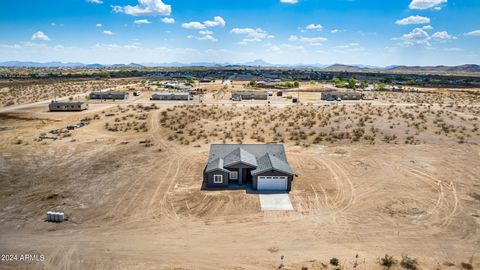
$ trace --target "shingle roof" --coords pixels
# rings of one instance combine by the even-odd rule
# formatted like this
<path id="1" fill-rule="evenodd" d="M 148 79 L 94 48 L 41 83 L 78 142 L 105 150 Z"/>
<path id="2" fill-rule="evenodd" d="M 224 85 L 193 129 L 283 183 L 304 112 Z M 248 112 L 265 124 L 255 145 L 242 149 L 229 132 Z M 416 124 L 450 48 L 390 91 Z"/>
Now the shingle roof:
<path id="1" fill-rule="evenodd" d="M 205 171 L 208 172 L 215 170 L 221 170 L 226 171 L 228 170 L 224 169 L 224 160 L 222 158 L 218 158 L 210 162 L 209 162 L 207 166 Z"/>
<path id="2" fill-rule="evenodd" d="M 292 170 L 287 162 L 276 157 L 268 153 L 261 157 L 258 161 L 258 165 L 256 169 L 251 171 L 251 175 L 256 175 L 261 173 L 264 172 L 274 170 L 286 173 L 287 174 L 293 175 L 293 171 Z"/>
<path id="3" fill-rule="evenodd" d="M 257 166 L 257 162 L 256 157 L 252 154 L 246 151 L 242 148 L 238 147 L 229 154 L 224 157 L 224 166 L 227 167 L 238 163 L 242 163 L 254 166 L 255 167 Z"/>
<path id="4" fill-rule="evenodd" d="M 156 92 L 152 94 L 155 95 L 163 95 L 167 96 L 182 95 L 189 95 L 189 92 Z"/>
<path id="5" fill-rule="evenodd" d="M 79 101 L 71 102 L 57 101 L 53 101 L 49 104 L 52 105 L 62 106 L 69 105 L 81 105 L 85 103 L 86 102 Z"/>
<path id="6" fill-rule="evenodd" d="M 240 162 L 250 165 L 255 168 L 252 172 L 257 174 L 261 172 L 274 169 L 289 174 L 294 174 L 287 160 L 284 148 L 282 144 L 211 144 L 209 159 L 206 170 L 207 172 L 216 169 L 226 170 L 224 168 Z"/>

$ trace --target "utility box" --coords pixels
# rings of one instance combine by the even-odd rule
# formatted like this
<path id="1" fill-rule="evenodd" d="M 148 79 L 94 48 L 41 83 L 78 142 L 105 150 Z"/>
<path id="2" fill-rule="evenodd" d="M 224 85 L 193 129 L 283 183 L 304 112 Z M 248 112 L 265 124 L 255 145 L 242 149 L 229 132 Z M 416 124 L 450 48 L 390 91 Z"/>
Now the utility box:
<path id="1" fill-rule="evenodd" d="M 46 217 L 46 221 L 51 222 L 59 222 L 59 223 L 64 221 L 65 219 L 65 214 L 62 212 L 58 212 L 48 211 Z"/>

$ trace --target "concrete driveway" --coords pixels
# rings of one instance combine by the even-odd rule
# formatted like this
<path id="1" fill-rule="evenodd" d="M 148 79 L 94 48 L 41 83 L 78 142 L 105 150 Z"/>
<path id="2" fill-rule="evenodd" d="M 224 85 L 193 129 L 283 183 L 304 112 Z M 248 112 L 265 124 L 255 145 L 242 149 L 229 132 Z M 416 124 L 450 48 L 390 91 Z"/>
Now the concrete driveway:
<path id="1" fill-rule="evenodd" d="M 293 206 L 292 206 L 288 193 L 261 193 L 263 194 L 259 194 L 260 203 L 262 212 L 263 211 L 288 211 L 293 210 Z"/>

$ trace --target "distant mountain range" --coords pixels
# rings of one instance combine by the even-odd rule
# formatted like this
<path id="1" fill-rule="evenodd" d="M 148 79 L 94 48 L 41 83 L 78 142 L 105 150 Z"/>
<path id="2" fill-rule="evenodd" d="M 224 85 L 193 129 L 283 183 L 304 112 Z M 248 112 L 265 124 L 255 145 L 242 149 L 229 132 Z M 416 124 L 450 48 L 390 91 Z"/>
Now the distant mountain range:
<path id="1" fill-rule="evenodd" d="M 114 64 L 110 65 L 96 64 L 88 64 L 73 62 L 43 62 L 32 62 L 16 61 L 0 62 L 0 67 L 27 67 L 68 68 L 66 67 L 75 68 L 135 68 L 160 67 L 258 67 L 301 68 L 313 68 L 320 69 L 325 71 L 348 72 L 386 71 L 396 73 L 406 73 L 410 72 L 419 73 L 476 73 L 480 72 L 480 65 L 473 64 L 469 64 L 454 66 L 446 66 L 442 65 L 436 66 L 395 66 L 380 67 L 364 65 L 353 65 L 335 64 L 331 65 L 315 64 L 303 64 L 281 65 L 268 63 L 261 59 L 257 59 L 249 62 L 235 64 L 229 63 L 200 62 L 192 63 L 168 62 L 170 63 L 146 63 Z"/>

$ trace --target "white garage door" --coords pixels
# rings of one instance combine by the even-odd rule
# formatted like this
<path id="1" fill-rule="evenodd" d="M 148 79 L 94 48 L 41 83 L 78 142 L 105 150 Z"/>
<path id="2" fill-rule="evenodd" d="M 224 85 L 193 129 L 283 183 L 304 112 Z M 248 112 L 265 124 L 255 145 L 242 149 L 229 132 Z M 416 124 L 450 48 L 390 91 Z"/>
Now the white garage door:
<path id="1" fill-rule="evenodd" d="M 260 190 L 287 190 L 287 184 L 288 178 L 285 176 L 259 176 L 258 179 L 257 189 Z"/>

